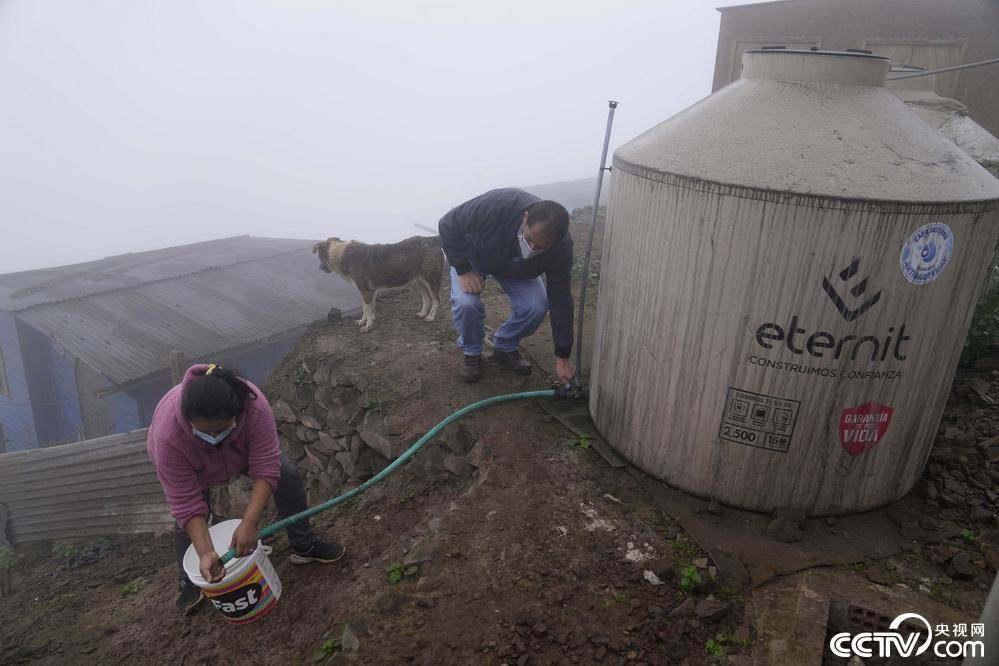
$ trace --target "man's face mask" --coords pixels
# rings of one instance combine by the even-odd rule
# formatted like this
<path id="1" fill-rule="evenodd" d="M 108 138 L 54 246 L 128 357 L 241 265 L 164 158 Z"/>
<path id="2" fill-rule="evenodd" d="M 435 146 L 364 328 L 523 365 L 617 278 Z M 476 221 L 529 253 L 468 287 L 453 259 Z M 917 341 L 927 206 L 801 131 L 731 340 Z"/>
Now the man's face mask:
<path id="1" fill-rule="evenodd" d="M 520 250 L 522 257 L 526 259 L 533 256 L 538 253 L 533 250 L 525 238 L 522 229 L 520 233 L 518 233 L 518 241 Z"/>
<path id="2" fill-rule="evenodd" d="M 218 446 L 234 429 L 236 425 L 234 421 L 230 426 L 226 428 L 214 436 L 204 432 L 192 426 L 192 433 L 211 446 Z"/>
<path id="3" fill-rule="evenodd" d="M 519 249 L 523 258 L 527 259 L 537 255 L 549 249 L 549 246 L 541 246 L 533 239 L 525 236 L 525 232 L 529 233 L 527 224 L 525 220 L 522 224 L 518 234 Z"/>

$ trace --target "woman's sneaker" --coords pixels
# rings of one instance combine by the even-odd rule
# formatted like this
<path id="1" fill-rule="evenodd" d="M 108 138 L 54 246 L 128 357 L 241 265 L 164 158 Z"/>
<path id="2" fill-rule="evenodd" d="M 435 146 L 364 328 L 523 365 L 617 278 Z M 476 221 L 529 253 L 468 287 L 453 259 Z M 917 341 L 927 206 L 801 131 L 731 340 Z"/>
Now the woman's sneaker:
<path id="1" fill-rule="evenodd" d="M 194 584 L 185 576 L 181 581 L 179 587 L 179 593 L 176 601 L 176 605 L 183 615 L 189 615 L 195 610 L 204 598 L 202 590 Z"/>
<path id="2" fill-rule="evenodd" d="M 341 559 L 346 552 L 344 547 L 338 543 L 316 541 L 308 551 L 302 552 L 293 551 L 289 559 L 295 565 L 306 564 L 310 562 L 331 563 Z"/>

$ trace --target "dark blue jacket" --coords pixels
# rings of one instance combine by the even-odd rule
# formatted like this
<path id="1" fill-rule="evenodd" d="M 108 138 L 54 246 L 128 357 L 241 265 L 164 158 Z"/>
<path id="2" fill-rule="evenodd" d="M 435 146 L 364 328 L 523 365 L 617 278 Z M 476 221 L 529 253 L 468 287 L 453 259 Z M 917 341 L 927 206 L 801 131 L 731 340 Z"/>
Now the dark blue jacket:
<path id="1" fill-rule="evenodd" d="M 541 200 L 530 193 L 513 188 L 504 188 L 490 191 L 463 203 L 449 211 L 439 222 L 439 231 L 442 247 L 449 263 L 460 275 L 473 270 L 481 274 L 514 279 L 532 279 L 544 274 L 549 302 L 551 325 L 556 357 L 570 358 L 573 342 L 573 301 L 571 291 L 571 270 L 573 258 L 572 239 L 568 232 L 555 246 L 528 259 L 522 258 L 517 238 L 524 214 L 529 206 Z"/>

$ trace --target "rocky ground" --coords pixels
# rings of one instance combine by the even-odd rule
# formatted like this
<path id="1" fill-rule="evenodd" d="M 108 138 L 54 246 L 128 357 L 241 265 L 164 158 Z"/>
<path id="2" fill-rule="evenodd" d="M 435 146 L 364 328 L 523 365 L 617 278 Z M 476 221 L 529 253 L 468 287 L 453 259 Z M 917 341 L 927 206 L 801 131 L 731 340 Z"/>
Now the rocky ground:
<path id="1" fill-rule="evenodd" d="M 749 514 L 670 491 L 631 468 L 610 467 L 589 442 L 562 427 L 535 402 L 509 403 L 473 413 L 433 442 L 387 482 L 313 521 L 322 536 L 345 543 L 349 556 L 335 565 L 292 566 L 284 537 L 275 538 L 272 557 L 285 589 L 273 613 L 256 624 L 232 628 L 209 606 L 184 619 L 172 607 L 176 574 L 168 537 L 127 537 L 88 543 L 37 544 L 19 549 L 0 615 L 0 663 L 237 663 L 464 663 L 527 664 L 600 663 L 778 664 L 837 663 L 824 647 L 833 632 L 883 624 L 902 611 L 918 611 L 937 622 L 974 623 L 999 565 L 999 531 L 996 516 L 999 481 L 999 366 L 995 358 L 959 372 L 927 473 L 912 494 L 890 507 L 856 518 L 814 519 L 788 511 L 771 517 Z M 547 387 L 551 339 L 542 331 L 526 347 L 538 364 L 526 379 L 489 365 L 482 383 L 470 387 L 455 381 L 459 360 L 445 306 L 437 323 L 416 320 L 419 298 L 413 289 L 383 296 L 375 329 L 364 335 L 350 322 L 323 322 L 312 327 L 263 387 L 275 410 L 284 449 L 299 462 L 313 503 L 357 484 L 382 468 L 431 426 L 461 406 L 495 394 Z M 237 515 L 247 488 L 238 481 L 216 497 L 223 514 Z M 486 295 L 491 325 L 504 316 L 503 296 L 492 285 Z"/>

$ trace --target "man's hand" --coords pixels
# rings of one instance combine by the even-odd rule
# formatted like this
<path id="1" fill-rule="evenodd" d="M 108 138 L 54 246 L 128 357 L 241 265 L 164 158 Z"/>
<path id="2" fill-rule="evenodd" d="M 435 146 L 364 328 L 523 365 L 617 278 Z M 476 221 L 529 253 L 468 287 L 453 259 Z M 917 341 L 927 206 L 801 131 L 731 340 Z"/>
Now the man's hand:
<path id="1" fill-rule="evenodd" d="M 575 369 L 572 363 L 567 359 L 556 357 L 556 365 L 555 370 L 557 378 L 564 384 L 570 384 L 575 376 Z"/>
<path id="2" fill-rule="evenodd" d="M 199 567 L 201 575 L 208 583 L 215 583 L 221 580 L 225 574 L 225 569 L 221 563 L 218 554 L 213 551 L 209 551 L 200 556 L 199 563 Z"/>
<path id="3" fill-rule="evenodd" d="M 484 278 L 479 274 L 473 271 L 471 271 L 459 276 L 459 280 L 462 290 L 468 294 L 478 294 L 482 292 L 484 288 Z"/>
<path id="4" fill-rule="evenodd" d="M 230 544 L 230 548 L 236 548 L 236 557 L 243 557 L 250 554 L 254 549 L 258 540 L 257 533 L 258 531 L 256 522 L 248 519 L 244 517 L 235 531 Z"/>

